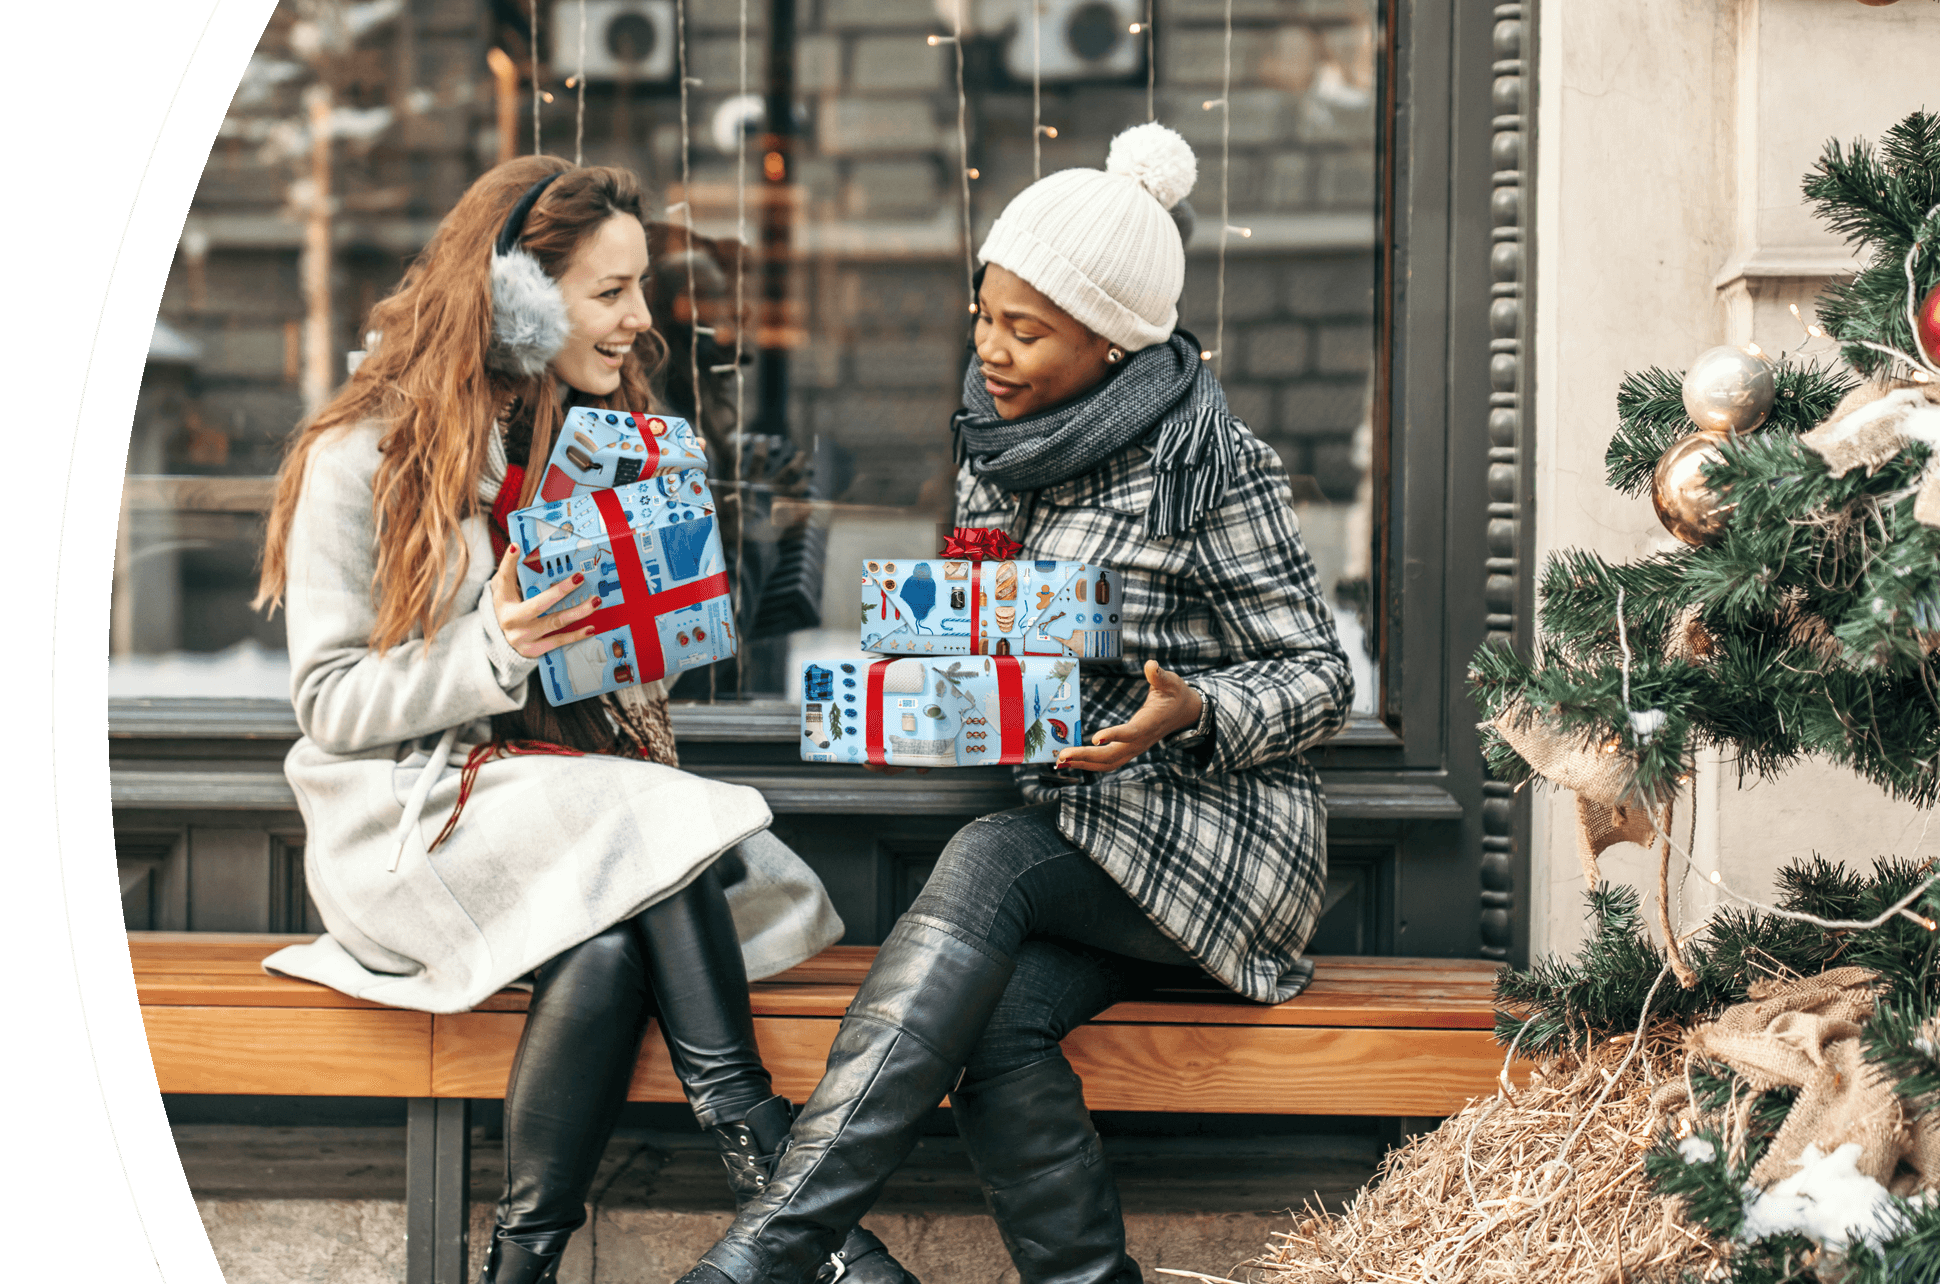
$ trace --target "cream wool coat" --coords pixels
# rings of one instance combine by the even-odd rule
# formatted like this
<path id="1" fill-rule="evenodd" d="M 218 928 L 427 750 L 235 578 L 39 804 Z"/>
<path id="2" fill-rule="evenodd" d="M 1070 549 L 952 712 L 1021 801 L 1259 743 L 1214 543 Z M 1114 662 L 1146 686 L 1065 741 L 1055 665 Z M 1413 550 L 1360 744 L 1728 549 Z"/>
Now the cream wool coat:
<path id="1" fill-rule="evenodd" d="M 373 624 L 372 482 L 381 427 L 367 423 L 337 430 L 313 449 L 290 532 L 285 602 L 295 713 L 302 734 L 284 766 L 307 828 L 306 883 L 329 931 L 313 943 L 285 948 L 264 961 L 267 970 L 323 983 L 355 997 L 432 1012 L 461 1012 L 565 950 L 681 889 L 727 849 L 737 846 L 747 872 L 726 892 L 751 979 L 775 974 L 811 957 L 840 937 L 843 927 L 817 877 L 789 848 L 765 832 L 772 815 L 759 792 L 653 763 L 604 755 L 512 757 L 483 765 L 458 826 L 434 854 L 426 850 L 452 812 L 466 751 L 490 739 L 489 716 L 522 707 L 535 661 L 516 654 L 498 627 L 487 584 L 496 565 L 484 516 L 463 524 L 470 559 L 451 616 L 429 644 L 416 635 L 379 656 L 365 644 Z M 443 742 L 447 749 L 410 824 L 403 823 Z M 480 487 L 495 493 L 504 468 L 500 449 Z"/>

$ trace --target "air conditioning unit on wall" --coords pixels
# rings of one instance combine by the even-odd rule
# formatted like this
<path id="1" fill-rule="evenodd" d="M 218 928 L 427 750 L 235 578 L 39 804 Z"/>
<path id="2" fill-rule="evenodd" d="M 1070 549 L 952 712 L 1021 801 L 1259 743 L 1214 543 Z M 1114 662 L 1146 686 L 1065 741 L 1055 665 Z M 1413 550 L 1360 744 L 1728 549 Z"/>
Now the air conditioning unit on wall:
<path id="1" fill-rule="evenodd" d="M 1005 72 L 1014 80 L 1027 83 L 1033 78 L 1032 8 L 1036 8 L 1039 75 L 1044 82 L 1122 79 L 1144 71 L 1146 36 L 1132 33 L 1131 25 L 1144 22 L 1145 0 L 1017 0 L 1016 22 L 1005 50 Z"/>
<path id="2" fill-rule="evenodd" d="M 677 75 L 677 40 L 674 0 L 585 0 L 585 69 L 588 81 L 672 82 Z M 556 74 L 570 76 L 579 65 L 581 4 L 574 0 L 555 0 L 553 11 L 551 60 Z"/>

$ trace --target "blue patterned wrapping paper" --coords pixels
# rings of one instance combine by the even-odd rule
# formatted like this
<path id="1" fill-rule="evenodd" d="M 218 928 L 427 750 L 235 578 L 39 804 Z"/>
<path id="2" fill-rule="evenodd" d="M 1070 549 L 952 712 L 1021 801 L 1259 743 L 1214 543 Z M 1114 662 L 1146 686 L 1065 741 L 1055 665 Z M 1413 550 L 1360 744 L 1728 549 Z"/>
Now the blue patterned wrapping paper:
<path id="1" fill-rule="evenodd" d="M 800 674 L 801 756 L 808 762 L 861 763 L 868 761 L 867 737 L 869 677 L 872 664 L 883 664 L 881 700 L 884 763 L 898 767 L 1000 766 L 1006 733 L 1022 743 L 1022 763 L 1051 763 L 1060 750 L 1082 743 L 1078 662 L 1069 658 L 1034 657 L 1015 659 L 1021 681 L 1015 706 L 1007 709 L 999 695 L 998 656 L 879 658 L 851 657 L 808 660 Z"/>
<path id="2" fill-rule="evenodd" d="M 700 470 L 685 470 L 514 511 L 507 525 L 521 555 L 517 567 L 522 595 L 529 599 L 568 575 L 583 573 L 587 580 L 547 614 L 556 614 L 598 595 L 602 607 L 578 625 L 611 623 L 591 636 L 547 653 L 541 660 L 547 699 L 556 706 L 619 690 L 733 656 L 737 649 L 724 557 L 711 493 Z M 610 529 L 602 504 L 622 514 L 630 535 Z M 678 609 L 653 610 L 650 625 L 639 617 L 664 593 Z M 638 567 L 641 601 L 628 601 L 625 583 Z M 664 667 L 653 672 L 656 649 Z"/>
<path id="3" fill-rule="evenodd" d="M 891 654 L 944 655 L 990 654 L 1067 656 L 1086 659 L 1115 658 L 1121 654 L 1120 580 L 1107 566 L 1069 561 L 1015 559 L 1002 561 L 922 557 L 863 559 L 861 583 L 862 605 L 861 650 Z"/>

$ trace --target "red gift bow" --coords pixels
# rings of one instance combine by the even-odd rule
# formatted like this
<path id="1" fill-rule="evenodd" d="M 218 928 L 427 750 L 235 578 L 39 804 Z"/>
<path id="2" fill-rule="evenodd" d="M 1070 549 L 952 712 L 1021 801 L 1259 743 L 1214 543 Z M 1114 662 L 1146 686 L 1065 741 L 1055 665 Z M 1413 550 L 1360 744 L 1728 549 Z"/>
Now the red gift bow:
<path id="1" fill-rule="evenodd" d="M 957 527 L 947 540 L 940 556 L 944 558 L 968 558 L 974 561 L 987 559 L 999 561 L 1014 559 L 1022 552 L 1022 546 L 1001 529 Z"/>
<path id="2" fill-rule="evenodd" d="M 598 609 L 568 628 L 576 630 L 591 626 L 596 634 L 625 625 L 633 625 L 634 645 L 639 659 L 638 680 L 643 685 L 665 676 L 666 665 L 657 627 L 657 618 L 731 593 L 727 576 L 721 572 L 660 593 L 652 592 L 640 560 L 637 542 L 619 498 L 611 488 L 590 492 L 604 522 L 621 587 L 621 603 Z"/>

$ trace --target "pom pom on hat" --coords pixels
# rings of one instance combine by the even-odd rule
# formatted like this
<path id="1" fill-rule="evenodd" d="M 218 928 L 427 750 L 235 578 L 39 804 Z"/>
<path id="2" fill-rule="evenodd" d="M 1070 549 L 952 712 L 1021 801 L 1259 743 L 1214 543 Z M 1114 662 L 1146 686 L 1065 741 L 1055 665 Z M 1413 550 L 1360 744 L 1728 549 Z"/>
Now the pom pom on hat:
<path id="1" fill-rule="evenodd" d="M 1185 266 L 1184 241 L 1191 234 L 1192 214 L 1185 200 L 1196 180 L 1196 160 L 1189 144 L 1176 132 L 1155 122 L 1134 126 L 1116 136 L 1110 146 L 1105 170 L 1073 168 L 1047 175 L 1017 194 L 998 217 L 977 255 L 983 262 L 1000 266 L 1030 284 L 1080 323 L 1130 352 L 1164 341 L 1175 329 Z"/>
<path id="2" fill-rule="evenodd" d="M 1156 122 L 1148 122 L 1123 131 L 1111 141 L 1104 172 L 1132 177 L 1168 211 L 1191 193 L 1196 181 L 1196 158 L 1189 144 L 1176 131 Z"/>

